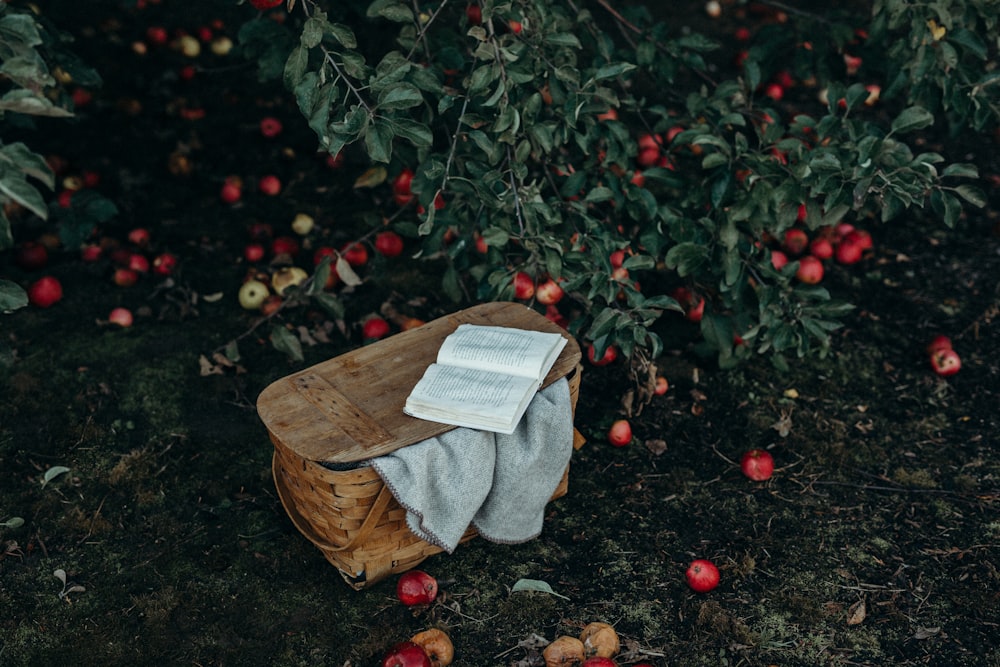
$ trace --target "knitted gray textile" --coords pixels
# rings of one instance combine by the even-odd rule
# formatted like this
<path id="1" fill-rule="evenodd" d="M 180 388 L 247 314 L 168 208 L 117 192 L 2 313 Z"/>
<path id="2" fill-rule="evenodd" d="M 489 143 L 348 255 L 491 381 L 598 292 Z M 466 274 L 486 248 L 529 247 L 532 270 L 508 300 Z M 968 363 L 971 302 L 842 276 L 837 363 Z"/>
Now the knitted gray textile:
<path id="1" fill-rule="evenodd" d="M 536 394 L 514 432 L 508 435 L 465 428 L 457 428 L 435 437 L 371 460 L 373 466 L 402 507 L 406 508 L 408 527 L 418 536 L 452 554 L 470 523 L 474 525 L 481 536 L 493 542 L 511 544 L 525 542 L 541 533 L 545 506 L 555 490 L 570 459 L 573 439 L 573 417 L 567 380 L 561 379 Z"/>

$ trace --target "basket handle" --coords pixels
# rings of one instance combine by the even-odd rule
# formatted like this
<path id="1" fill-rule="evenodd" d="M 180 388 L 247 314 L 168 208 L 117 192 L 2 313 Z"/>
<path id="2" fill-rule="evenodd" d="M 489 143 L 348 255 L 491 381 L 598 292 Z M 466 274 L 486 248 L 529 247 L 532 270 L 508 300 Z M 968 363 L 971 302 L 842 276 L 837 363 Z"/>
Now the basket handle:
<path id="1" fill-rule="evenodd" d="M 358 530 L 350 540 L 342 546 L 334 547 L 326 546 L 325 548 L 330 551 L 348 551 L 365 542 L 393 497 L 387 485 L 383 485 L 364 520 Z"/>

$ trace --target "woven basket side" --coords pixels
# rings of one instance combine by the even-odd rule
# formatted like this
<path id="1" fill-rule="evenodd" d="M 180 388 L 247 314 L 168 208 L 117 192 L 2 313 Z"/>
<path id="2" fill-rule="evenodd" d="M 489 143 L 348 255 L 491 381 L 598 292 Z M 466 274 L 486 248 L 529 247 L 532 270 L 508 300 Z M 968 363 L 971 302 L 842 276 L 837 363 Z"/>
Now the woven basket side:
<path id="1" fill-rule="evenodd" d="M 325 558 L 337 568 L 350 586 L 359 590 L 388 576 L 412 569 L 428 557 L 443 552 L 440 548 L 421 540 L 408 529 L 405 519 L 406 511 L 392 497 L 377 517 L 373 517 L 363 540 L 349 548 L 344 547 L 355 541 L 384 487 L 382 480 L 370 466 L 344 471 L 331 470 L 315 462 L 301 459 L 276 439 L 272 438 L 275 449 L 273 469 L 277 489 L 282 502 L 296 527 L 323 552 Z M 582 367 L 578 366 L 567 375 L 574 416 L 578 399 Z M 560 498 L 567 493 L 569 466 L 564 471 L 552 499 Z M 460 541 L 467 542 L 478 534 L 470 527 Z M 574 445 L 579 440 L 575 431 Z"/>

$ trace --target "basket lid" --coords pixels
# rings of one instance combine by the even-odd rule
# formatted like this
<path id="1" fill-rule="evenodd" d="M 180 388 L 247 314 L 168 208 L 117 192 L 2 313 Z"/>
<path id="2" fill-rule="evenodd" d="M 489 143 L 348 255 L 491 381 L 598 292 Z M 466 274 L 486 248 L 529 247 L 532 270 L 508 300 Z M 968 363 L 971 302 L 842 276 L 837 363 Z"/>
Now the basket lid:
<path id="1" fill-rule="evenodd" d="M 273 441 L 306 460 L 336 463 L 350 463 L 386 454 L 400 448 L 441 434 L 456 427 L 407 416 L 402 410 L 406 399 L 429 365 L 435 361 L 439 347 L 447 336 L 463 323 L 503 326 L 559 333 L 567 338 L 567 344 L 545 379 L 543 387 L 569 374 L 577 367 L 581 357 L 579 345 L 566 331 L 523 303 L 491 302 L 459 311 L 323 362 L 275 381 L 263 390 L 257 400 L 257 410 Z"/>

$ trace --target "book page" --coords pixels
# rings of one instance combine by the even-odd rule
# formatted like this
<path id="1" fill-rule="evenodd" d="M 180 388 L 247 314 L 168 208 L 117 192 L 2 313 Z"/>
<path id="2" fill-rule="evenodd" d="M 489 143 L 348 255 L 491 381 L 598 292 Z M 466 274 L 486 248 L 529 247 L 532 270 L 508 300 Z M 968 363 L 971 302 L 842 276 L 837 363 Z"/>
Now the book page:
<path id="1" fill-rule="evenodd" d="M 542 380 L 565 345 L 567 340 L 559 333 L 549 333 L 505 327 L 463 324 L 446 338 L 439 351 L 438 363 L 519 375 Z"/>
<path id="2" fill-rule="evenodd" d="M 407 398 L 404 411 L 411 416 L 451 424 L 504 432 L 512 430 L 523 413 L 538 387 L 538 381 L 528 378 L 437 364 L 432 364 Z"/>

